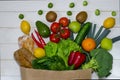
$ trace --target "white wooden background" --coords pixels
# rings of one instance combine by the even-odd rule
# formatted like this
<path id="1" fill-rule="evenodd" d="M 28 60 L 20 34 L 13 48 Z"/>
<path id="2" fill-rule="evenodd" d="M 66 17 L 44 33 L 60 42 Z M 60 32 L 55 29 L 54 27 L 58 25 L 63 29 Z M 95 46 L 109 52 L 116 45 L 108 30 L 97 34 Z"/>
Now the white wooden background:
<path id="1" fill-rule="evenodd" d="M 18 49 L 18 45 L 17 43 L 18 37 L 23 35 L 23 34 L 20 30 L 19 26 L 21 21 L 18 17 L 19 13 L 23 13 L 25 17 L 24 19 L 28 20 L 30 22 L 32 29 L 35 28 L 35 24 L 34 24 L 36 20 L 40 20 L 44 22 L 49 25 L 51 24 L 47 22 L 45 18 L 46 12 L 50 11 L 48 10 L 53 10 L 57 12 L 58 17 L 57 20 L 61 17 L 64 16 L 66 16 L 72 20 L 75 20 L 75 17 L 78 12 L 84 10 L 88 12 L 88 17 L 87 21 L 90 21 L 97 24 L 99 28 L 101 24 L 102 25 L 104 19 L 112 15 L 111 14 L 111 13 L 113 10 L 117 12 L 117 16 L 115 16 L 116 20 L 116 23 L 115 28 L 113 28 L 111 33 L 109 35 L 110 38 L 120 35 L 120 12 L 119 5 L 120 1 L 118 0 L 87 0 L 89 4 L 85 8 L 82 4 L 83 0 L 29 0 L 24 1 L 24 0 L 13 1 L 7 0 L 9 1 L 0 1 L 0 65 L 1 63 L 0 70 L 1 80 L 21 80 L 20 75 L 19 67 L 15 61 L 13 57 L 13 55 L 14 51 Z M 113 56 L 114 59 L 112 72 L 111 76 L 108 77 L 108 79 L 120 79 L 120 41 L 113 45 L 113 49 L 110 51 Z M 95 16 L 94 12 L 96 8 L 101 10 L 101 15 L 99 16 Z M 54 5 L 52 9 L 47 8 L 47 4 L 51 1 Z M 37 11 L 41 8 L 44 12 L 42 16 L 37 15 Z M 74 13 L 73 14 L 72 16 L 67 16 L 66 13 L 69 9 L 70 10 Z M 69 4 L 70 2 L 74 2 L 75 3 L 75 7 L 73 8 L 69 8 Z M 92 76 L 93 79 L 97 79 L 98 78 L 94 72 Z"/>

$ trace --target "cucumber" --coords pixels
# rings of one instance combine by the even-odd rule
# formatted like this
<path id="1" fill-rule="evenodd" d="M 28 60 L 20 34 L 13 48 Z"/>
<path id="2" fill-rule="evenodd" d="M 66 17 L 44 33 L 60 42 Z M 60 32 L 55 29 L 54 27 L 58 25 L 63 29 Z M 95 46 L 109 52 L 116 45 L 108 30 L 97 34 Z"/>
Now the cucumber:
<path id="1" fill-rule="evenodd" d="M 91 22 L 86 22 L 80 30 L 77 35 L 74 41 L 79 45 L 81 45 L 81 44 L 83 40 L 86 36 L 91 28 L 92 24 Z"/>
<path id="2" fill-rule="evenodd" d="M 48 37 L 49 37 L 50 33 L 50 30 L 48 26 L 44 23 L 40 21 L 36 21 L 36 27 L 40 35 L 45 38 Z"/>

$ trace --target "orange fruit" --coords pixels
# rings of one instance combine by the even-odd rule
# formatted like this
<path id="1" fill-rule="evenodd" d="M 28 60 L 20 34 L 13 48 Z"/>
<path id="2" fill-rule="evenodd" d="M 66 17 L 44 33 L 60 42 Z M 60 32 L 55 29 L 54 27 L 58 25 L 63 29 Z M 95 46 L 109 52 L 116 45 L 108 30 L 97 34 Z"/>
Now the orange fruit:
<path id="1" fill-rule="evenodd" d="M 90 52 L 92 50 L 96 47 L 96 43 L 94 39 L 92 38 L 87 38 L 83 40 L 82 43 L 82 48 L 86 51 Z"/>

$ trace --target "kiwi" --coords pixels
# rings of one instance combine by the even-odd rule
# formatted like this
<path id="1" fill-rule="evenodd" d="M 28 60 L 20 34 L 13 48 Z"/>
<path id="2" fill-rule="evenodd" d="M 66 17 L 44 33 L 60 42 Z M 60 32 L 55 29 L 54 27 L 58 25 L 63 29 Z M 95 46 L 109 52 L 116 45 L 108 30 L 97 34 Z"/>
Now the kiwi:
<path id="1" fill-rule="evenodd" d="M 56 21 L 57 16 L 56 12 L 52 11 L 49 11 L 46 15 L 46 19 L 48 22 L 52 22 Z"/>
<path id="2" fill-rule="evenodd" d="M 83 11 L 79 12 L 76 16 L 76 20 L 82 24 L 83 23 L 86 21 L 88 16 L 86 11 Z"/>

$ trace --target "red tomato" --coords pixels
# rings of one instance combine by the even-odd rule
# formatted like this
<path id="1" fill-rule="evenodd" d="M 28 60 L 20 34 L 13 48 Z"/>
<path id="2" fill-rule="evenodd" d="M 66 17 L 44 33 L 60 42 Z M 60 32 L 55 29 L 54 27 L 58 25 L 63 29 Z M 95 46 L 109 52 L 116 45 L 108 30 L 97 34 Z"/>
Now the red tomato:
<path id="1" fill-rule="evenodd" d="M 63 17 L 59 19 L 59 23 L 64 27 L 67 27 L 69 23 L 69 19 L 65 17 Z"/>
<path id="2" fill-rule="evenodd" d="M 57 43 L 60 41 L 60 36 L 58 34 L 52 33 L 50 36 L 50 41 Z"/>
<path id="3" fill-rule="evenodd" d="M 53 33 L 58 33 L 60 30 L 60 24 L 56 22 L 54 22 L 52 23 L 50 28 Z"/>
<path id="4" fill-rule="evenodd" d="M 64 28 L 62 29 L 61 29 L 60 33 L 60 37 L 64 39 L 66 39 L 70 37 L 70 30 L 65 28 Z"/>

